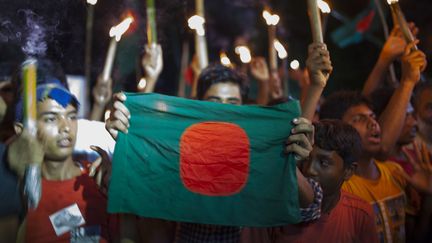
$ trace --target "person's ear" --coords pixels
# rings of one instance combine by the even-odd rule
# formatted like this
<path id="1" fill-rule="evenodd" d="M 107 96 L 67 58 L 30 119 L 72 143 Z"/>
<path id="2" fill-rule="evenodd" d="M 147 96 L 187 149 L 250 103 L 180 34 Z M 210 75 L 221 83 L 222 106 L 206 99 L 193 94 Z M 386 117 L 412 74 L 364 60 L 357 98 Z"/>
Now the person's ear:
<path id="1" fill-rule="evenodd" d="M 14 126 L 15 134 L 18 135 L 20 135 L 23 131 L 24 127 L 22 123 L 16 122 L 15 121 Z"/>
<path id="2" fill-rule="evenodd" d="M 345 169 L 344 174 L 344 178 L 343 176 L 344 181 L 346 181 L 350 179 L 351 177 L 355 172 L 358 164 L 356 163 L 358 162 L 352 162 L 352 163 L 349 167 Z"/>

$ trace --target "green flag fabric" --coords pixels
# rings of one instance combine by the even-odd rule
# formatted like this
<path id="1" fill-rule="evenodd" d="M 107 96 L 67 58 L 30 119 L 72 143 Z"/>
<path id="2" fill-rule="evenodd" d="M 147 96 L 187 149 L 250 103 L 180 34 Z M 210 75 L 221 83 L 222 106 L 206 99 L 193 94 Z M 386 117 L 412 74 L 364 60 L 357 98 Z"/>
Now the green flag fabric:
<path id="1" fill-rule="evenodd" d="M 240 106 L 193 100 L 156 94 L 127 94 L 125 104 L 131 112 L 130 125 L 127 134 L 119 133 L 113 158 L 112 174 L 108 195 L 108 212 L 113 213 L 129 213 L 145 217 L 160 218 L 173 221 L 236 226 L 276 226 L 299 222 L 300 218 L 295 159 L 283 153 L 284 143 L 288 137 L 292 128 L 292 120 L 300 115 L 298 102 L 294 101 L 271 107 L 263 107 L 248 105 Z"/>

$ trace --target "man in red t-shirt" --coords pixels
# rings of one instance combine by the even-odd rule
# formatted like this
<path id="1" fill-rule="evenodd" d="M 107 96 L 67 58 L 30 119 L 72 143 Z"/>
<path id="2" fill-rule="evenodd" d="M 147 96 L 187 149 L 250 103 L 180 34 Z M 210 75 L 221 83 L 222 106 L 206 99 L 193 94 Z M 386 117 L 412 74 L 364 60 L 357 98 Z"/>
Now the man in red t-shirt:
<path id="1" fill-rule="evenodd" d="M 246 242 L 250 243 L 255 242 L 314 242 L 321 240 L 324 242 L 367 242 L 372 243 L 378 241 L 374 216 L 370 204 L 356 196 L 341 190 L 342 183 L 352 176 L 357 165 L 356 160 L 361 147 L 361 140 L 356 130 L 350 126 L 339 121 L 333 120 L 323 120 L 319 123 L 315 124 L 315 143 L 309 158 L 302 163 L 301 169 L 304 175 L 313 179 L 320 183 L 323 190 L 322 210 L 320 218 L 312 222 L 267 229 L 245 228 L 242 233 L 242 242 Z"/>
<path id="2" fill-rule="evenodd" d="M 101 193 L 96 182 L 89 174 L 85 164 L 76 162 L 71 158 L 76 139 L 77 125 L 77 115 L 78 101 L 68 90 L 61 78 L 52 78 L 52 76 L 38 76 L 37 95 L 37 114 L 36 125 L 37 131 L 36 140 L 42 147 L 44 154 L 41 167 L 42 179 L 42 192 L 41 199 L 36 209 L 29 209 L 23 224 L 23 235 L 19 235 L 19 241 L 32 242 L 107 242 L 112 239 L 111 234 L 116 231 L 111 228 L 112 223 L 106 209 L 107 200 L 105 195 Z M 40 70 L 44 66 L 39 66 L 38 74 L 54 75 L 48 70 Z M 17 125 L 17 129 L 22 131 L 22 126 Z M 25 135 L 26 131 L 19 136 Z"/>

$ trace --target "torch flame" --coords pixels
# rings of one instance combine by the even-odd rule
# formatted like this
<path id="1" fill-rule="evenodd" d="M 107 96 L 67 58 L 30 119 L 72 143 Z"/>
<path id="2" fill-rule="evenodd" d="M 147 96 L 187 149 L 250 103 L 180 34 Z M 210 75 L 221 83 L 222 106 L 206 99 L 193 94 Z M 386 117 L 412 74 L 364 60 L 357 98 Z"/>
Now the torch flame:
<path id="1" fill-rule="evenodd" d="M 138 88 L 142 90 L 146 87 L 147 83 L 146 79 L 145 78 L 141 78 L 137 86 Z"/>
<path id="2" fill-rule="evenodd" d="M 128 29 L 130 25 L 133 21 L 133 19 L 132 17 L 128 17 L 125 19 L 119 24 L 118 25 L 111 28 L 109 33 L 110 37 L 116 36 L 115 37 L 115 38 L 117 42 L 120 41 L 120 40 L 122 36 Z"/>
<path id="3" fill-rule="evenodd" d="M 300 65 L 299 61 L 295 59 L 290 63 L 290 67 L 294 70 L 295 70 L 299 69 Z"/>
<path id="4" fill-rule="evenodd" d="M 93 5 L 95 5 L 97 2 L 97 0 L 87 0 L 87 3 Z"/>
<path id="5" fill-rule="evenodd" d="M 201 36 L 203 36 L 205 35 L 205 31 L 204 26 L 205 20 L 202 16 L 196 15 L 194 15 L 188 19 L 188 25 L 190 29 L 196 30 L 197 34 Z"/>
<path id="6" fill-rule="evenodd" d="M 387 1 L 389 5 L 393 4 L 398 3 L 398 0 L 387 0 Z"/>
<path id="7" fill-rule="evenodd" d="M 230 67 L 232 66 L 232 64 L 230 60 L 226 54 L 225 52 L 221 52 L 220 55 L 220 60 L 221 64 L 225 66 Z"/>
<path id="8" fill-rule="evenodd" d="M 252 58 L 251 55 L 249 48 L 246 46 L 237 46 L 235 49 L 236 55 L 237 53 L 240 57 L 241 62 L 242 60 L 242 63 L 250 63 Z"/>
<path id="9" fill-rule="evenodd" d="M 269 11 L 265 10 L 262 13 L 262 15 L 265 20 L 267 25 L 277 25 L 280 19 L 280 17 L 278 15 L 274 14 L 272 15 Z"/>
<path id="10" fill-rule="evenodd" d="M 274 47 L 276 50 L 278 54 L 278 57 L 281 59 L 287 58 L 288 54 L 286 50 L 282 44 L 276 39 L 274 42 Z"/>
<path id="11" fill-rule="evenodd" d="M 330 6 L 325 1 L 321 0 L 317 0 L 317 4 L 322 13 L 330 13 L 331 11 Z M 391 0 L 387 0 L 389 1 Z"/>

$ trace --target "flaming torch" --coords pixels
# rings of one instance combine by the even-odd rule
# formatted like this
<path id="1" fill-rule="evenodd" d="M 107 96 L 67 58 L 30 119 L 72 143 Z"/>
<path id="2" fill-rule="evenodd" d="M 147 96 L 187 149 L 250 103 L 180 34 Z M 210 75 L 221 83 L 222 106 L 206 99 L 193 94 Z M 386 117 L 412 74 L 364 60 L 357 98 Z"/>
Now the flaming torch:
<path id="1" fill-rule="evenodd" d="M 326 32 L 326 28 L 327 24 L 328 16 L 331 12 L 331 9 L 327 2 L 326 2 L 322 0 L 317 0 L 317 4 L 322 14 L 322 32 L 324 33 Z"/>
<path id="2" fill-rule="evenodd" d="M 406 41 L 406 42 L 410 43 L 414 41 L 415 39 L 412 33 L 409 28 L 408 24 L 402 11 L 400 7 L 399 2 L 398 0 L 387 0 L 387 1 L 390 6 L 392 15 L 395 22 L 395 24 L 399 25 L 400 28 L 403 34 Z M 418 49 L 417 46 L 412 47 L 416 50 Z"/>
<path id="3" fill-rule="evenodd" d="M 226 54 L 225 52 L 221 52 L 220 55 L 220 60 L 221 64 L 227 67 L 231 67 L 229 68 L 233 67 L 233 66 L 230 60 Z"/>
<path id="4" fill-rule="evenodd" d="M 285 93 L 287 96 L 288 98 L 289 94 L 289 82 L 287 70 L 288 68 L 287 60 L 288 54 L 285 48 L 279 40 L 275 39 L 274 44 L 274 48 L 277 52 L 278 56 L 282 61 L 281 66 L 282 66 L 282 70 L 281 74 L 283 82 Z"/>
<path id="5" fill-rule="evenodd" d="M 262 15 L 265 20 L 267 25 L 268 25 L 269 45 L 269 58 L 270 70 L 273 72 L 277 70 L 277 58 L 276 49 L 274 48 L 274 44 L 276 37 L 276 26 L 281 18 L 279 16 L 275 14 L 271 14 L 268 10 L 263 10 Z"/>
<path id="6" fill-rule="evenodd" d="M 37 130 L 36 128 L 37 110 L 36 105 L 37 99 L 36 94 L 37 72 L 37 60 L 30 58 L 23 63 L 22 72 L 23 70 L 23 84 L 24 90 L 23 94 L 24 122 L 24 126 L 29 132 L 31 136 L 36 137 Z M 24 193 L 27 197 L 28 205 L 29 208 L 33 209 L 37 208 L 39 202 L 41 197 L 41 186 L 42 188 L 41 179 L 41 170 L 40 165 L 36 164 L 26 165 L 24 177 Z"/>
<path id="7" fill-rule="evenodd" d="M 133 17 L 127 17 L 127 18 L 123 20 L 120 24 L 111 28 L 109 34 L 111 38 L 110 44 L 108 50 L 103 71 L 102 76 L 103 81 L 107 82 L 109 79 L 111 75 L 114 60 L 117 46 L 117 44 L 121 39 L 122 35 L 126 32 L 130 25 L 133 21 Z"/>
<path id="8" fill-rule="evenodd" d="M 250 63 L 252 59 L 251 53 L 248 47 L 243 45 L 239 46 L 238 45 L 235 49 L 235 53 L 239 55 L 241 62 L 247 64 L 245 63 Z"/>
<path id="9" fill-rule="evenodd" d="M 199 66 L 200 70 L 201 70 L 208 66 L 207 45 L 206 46 L 205 34 L 205 30 L 204 26 L 205 20 L 202 16 L 196 15 L 194 15 L 188 19 L 188 25 L 191 29 L 195 30 L 195 47 L 198 59 Z"/>
<path id="10" fill-rule="evenodd" d="M 278 56 L 280 59 L 284 59 L 287 58 L 288 54 L 286 50 L 279 40 L 275 39 L 274 42 L 274 48 L 277 52 Z"/>
<path id="11" fill-rule="evenodd" d="M 85 51 L 85 74 L 86 80 L 88 87 L 88 92 L 90 89 L 91 67 L 91 61 L 92 43 L 93 25 L 94 7 L 97 2 L 97 0 L 87 0 L 88 6 L 87 11 L 86 26 L 86 30 Z"/>
<path id="12" fill-rule="evenodd" d="M 313 40 L 313 41 L 317 43 L 323 43 L 322 27 L 321 22 L 320 14 L 319 12 L 317 0 L 308 0 L 308 13 L 310 21 Z"/>
<path id="13" fill-rule="evenodd" d="M 207 46 L 205 36 L 205 30 L 204 25 L 205 21 L 204 14 L 204 0 L 195 0 L 196 14 L 188 19 L 188 24 L 189 28 L 195 30 L 195 49 L 198 60 L 198 64 L 199 72 L 208 66 L 208 61 Z M 192 88 L 191 96 L 194 97 L 196 96 L 198 83 L 198 77 L 194 77 L 194 80 Z"/>
<path id="14" fill-rule="evenodd" d="M 36 69 L 36 63 L 37 63 L 35 59 L 29 59 L 24 62 L 23 66 L 24 98 L 24 127 L 28 130 L 31 135 L 36 135 L 36 118 L 37 120 L 36 113 L 36 76 L 37 78 Z"/>

